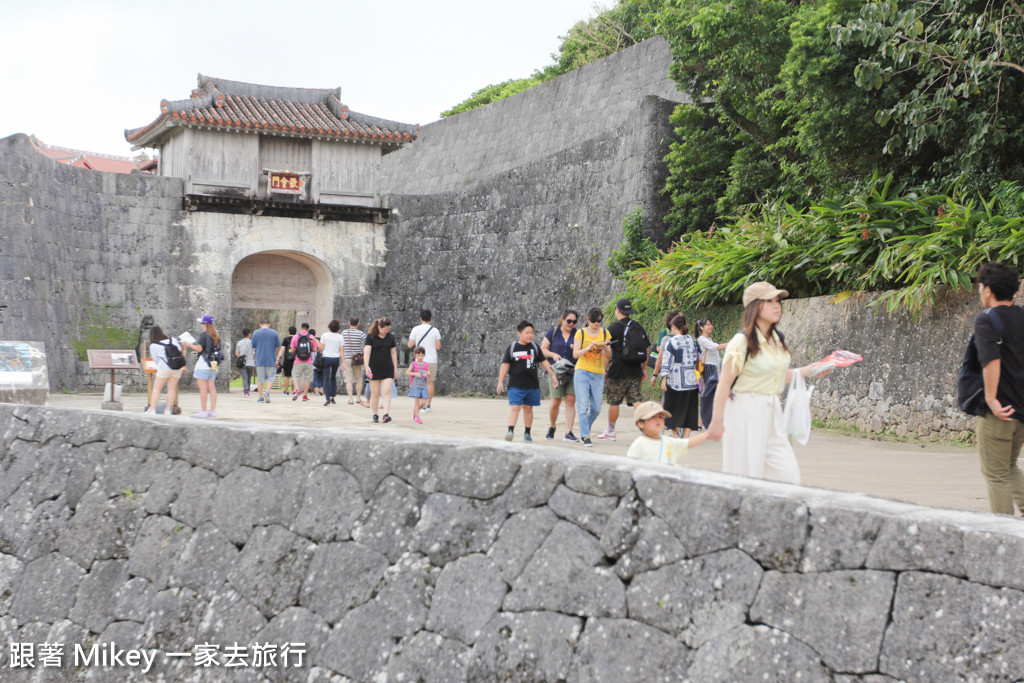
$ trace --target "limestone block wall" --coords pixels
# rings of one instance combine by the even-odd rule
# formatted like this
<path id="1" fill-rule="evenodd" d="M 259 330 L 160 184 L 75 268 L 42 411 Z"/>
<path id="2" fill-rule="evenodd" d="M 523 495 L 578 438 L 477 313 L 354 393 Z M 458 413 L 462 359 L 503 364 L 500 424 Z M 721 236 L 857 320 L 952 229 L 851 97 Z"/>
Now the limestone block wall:
<path id="1" fill-rule="evenodd" d="M 537 450 L 501 442 L 427 440 L 327 430 L 289 431 L 262 426 L 3 405 L 0 411 L 0 667 L 4 681 L 40 680 L 41 671 L 11 668 L 11 644 L 63 644 L 63 670 L 46 672 L 61 680 L 138 680 L 569 681 L 794 680 L 817 681 L 1016 681 L 1024 667 L 1024 537 L 1018 519 L 927 509 L 901 503 L 553 449 Z M 139 650 L 137 668 L 75 665 L 73 652 L 112 642 L 121 650 Z M 193 656 L 205 645 L 219 664 L 199 669 Z M 271 667 L 254 652 L 271 643 L 279 656 Z M 225 669 L 229 657 L 248 666 Z"/>
<path id="2" fill-rule="evenodd" d="M 961 291 L 947 296 L 915 321 L 905 310 L 889 315 L 871 306 L 880 294 L 871 293 L 835 304 L 829 296 L 786 301 L 780 325 L 795 353 L 794 362 L 800 364 L 820 359 L 837 349 L 848 349 L 861 354 L 865 361 L 811 382 L 818 387 L 811 403 L 814 416 L 871 433 L 884 432 L 923 439 L 966 440 L 973 438 L 974 420 L 959 411 L 956 404 L 956 376 L 976 317 L 981 310 L 975 293 Z"/>
<path id="3" fill-rule="evenodd" d="M 616 284 L 607 271 L 607 259 L 622 240 L 622 219 L 636 208 L 642 208 L 653 230 L 668 208 L 659 193 L 665 179 L 664 158 L 672 135 L 668 119 L 677 103 L 688 99 L 667 76 L 672 57 L 667 43 L 658 37 L 508 99 L 424 127 L 416 144 L 384 157 L 382 186 L 394 211 L 387 228 L 388 256 L 373 296 L 360 303 L 372 316 L 388 313 L 400 331 L 411 328 L 421 307 L 430 308 L 445 337 L 438 382 L 440 391 L 493 392 L 502 350 L 515 338 L 515 325 L 524 318 L 532 321 L 544 332 L 566 307 L 581 309 L 602 305 L 616 293 Z"/>
<path id="4" fill-rule="evenodd" d="M 261 252 L 288 252 L 321 266 L 317 285 L 318 317 L 325 327 L 334 311 L 344 309 L 340 296 L 366 294 L 383 262 L 385 250 L 383 228 L 372 224 L 182 211 L 182 180 L 148 175 L 102 173 L 61 164 L 36 152 L 25 135 L 13 135 L 0 142 L 0 338 L 44 342 L 46 350 L 51 390 L 101 390 L 110 373 L 90 370 L 84 361 L 77 361 L 73 343 L 107 327 L 137 329 L 143 315 L 151 315 L 168 333 L 200 332 L 195 318 L 207 312 L 215 316 L 225 351 L 232 348 L 232 273 L 243 258 Z M 116 381 L 136 390 L 146 386 L 142 373 L 118 372 Z"/>

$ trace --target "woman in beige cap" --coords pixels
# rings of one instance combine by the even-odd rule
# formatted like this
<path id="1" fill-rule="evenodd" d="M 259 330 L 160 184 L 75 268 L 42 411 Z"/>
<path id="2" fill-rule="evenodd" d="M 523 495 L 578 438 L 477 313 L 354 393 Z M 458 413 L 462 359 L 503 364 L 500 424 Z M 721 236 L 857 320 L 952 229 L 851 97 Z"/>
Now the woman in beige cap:
<path id="1" fill-rule="evenodd" d="M 782 313 L 781 299 L 789 294 L 766 282 L 756 282 L 745 289 L 743 296 L 743 330 L 732 338 L 725 349 L 718 389 L 715 396 L 712 420 L 709 429 L 709 439 L 723 441 L 723 472 L 799 484 L 800 472 L 791 443 L 786 435 L 780 396 L 796 371 L 805 376 L 824 363 L 818 362 L 796 369 L 790 368 L 791 356 L 784 338 L 776 329 Z"/>

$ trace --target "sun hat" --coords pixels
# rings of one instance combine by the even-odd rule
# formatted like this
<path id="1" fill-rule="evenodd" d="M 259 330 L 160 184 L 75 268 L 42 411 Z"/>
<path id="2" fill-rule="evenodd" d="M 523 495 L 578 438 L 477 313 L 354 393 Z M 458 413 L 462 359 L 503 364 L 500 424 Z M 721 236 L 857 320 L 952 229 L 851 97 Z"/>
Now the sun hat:
<path id="1" fill-rule="evenodd" d="M 742 301 L 744 307 L 757 300 L 771 300 L 777 296 L 784 298 L 789 296 L 789 291 L 779 289 L 767 282 L 762 281 L 753 283 L 744 290 Z"/>
<path id="2" fill-rule="evenodd" d="M 201 318 L 197 318 L 197 322 L 204 324 L 214 324 L 214 317 L 209 314 L 204 314 Z"/>
<path id="3" fill-rule="evenodd" d="M 637 421 L 649 419 L 659 415 L 666 417 L 671 417 L 671 413 L 663 409 L 663 407 L 657 403 L 652 401 L 648 401 L 639 404 L 634 407 L 634 420 Z"/>

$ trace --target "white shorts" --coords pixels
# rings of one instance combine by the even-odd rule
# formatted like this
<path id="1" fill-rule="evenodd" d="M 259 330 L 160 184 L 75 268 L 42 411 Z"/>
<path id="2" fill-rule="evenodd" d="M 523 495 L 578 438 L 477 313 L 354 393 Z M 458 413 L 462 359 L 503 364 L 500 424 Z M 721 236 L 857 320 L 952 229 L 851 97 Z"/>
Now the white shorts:
<path id="1" fill-rule="evenodd" d="M 185 368 L 180 368 L 176 370 L 168 369 L 158 369 L 156 373 L 156 377 L 165 379 L 173 377 L 181 379 L 180 378 L 183 373 Z"/>

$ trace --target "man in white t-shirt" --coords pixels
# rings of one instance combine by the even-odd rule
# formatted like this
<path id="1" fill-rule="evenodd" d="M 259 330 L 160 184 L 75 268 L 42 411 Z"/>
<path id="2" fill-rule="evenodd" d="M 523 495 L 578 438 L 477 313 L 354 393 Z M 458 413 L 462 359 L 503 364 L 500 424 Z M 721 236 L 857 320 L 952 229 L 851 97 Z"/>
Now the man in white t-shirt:
<path id="1" fill-rule="evenodd" d="M 434 394 L 438 365 L 438 352 L 441 348 L 441 335 L 438 329 L 431 324 L 432 314 L 430 310 L 424 308 L 420 313 L 420 323 L 409 332 L 408 348 L 414 348 L 421 345 L 425 351 L 425 361 L 429 366 L 428 389 L 428 397 L 426 405 L 422 408 L 422 412 L 429 412 Z"/>

